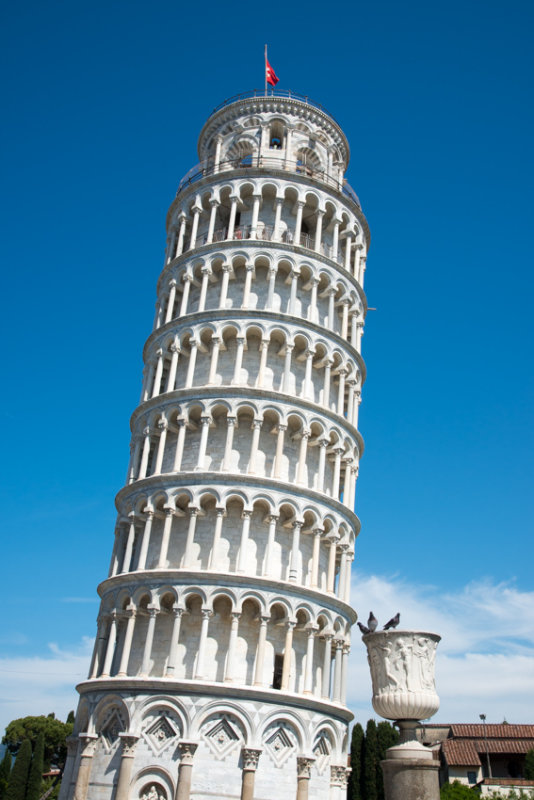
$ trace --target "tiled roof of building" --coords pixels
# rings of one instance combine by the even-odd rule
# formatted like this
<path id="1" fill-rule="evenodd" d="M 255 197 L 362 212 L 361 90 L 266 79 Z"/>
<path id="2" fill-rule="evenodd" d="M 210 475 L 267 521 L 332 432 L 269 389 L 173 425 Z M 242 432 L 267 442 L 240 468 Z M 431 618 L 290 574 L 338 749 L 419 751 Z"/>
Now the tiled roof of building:
<path id="1" fill-rule="evenodd" d="M 471 724 L 455 723 L 450 725 L 451 736 L 455 738 L 484 738 L 485 735 L 488 739 L 530 739 L 534 740 L 534 725 L 494 724 Z"/>
<path id="2" fill-rule="evenodd" d="M 524 754 L 534 747 L 533 740 L 508 739 L 504 740 L 494 739 L 450 739 L 443 740 L 442 747 L 442 752 L 449 766 L 479 766 L 485 753 L 510 755 L 515 754 Z"/>
<path id="3" fill-rule="evenodd" d="M 478 767 L 481 763 L 473 741 L 459 741 L 451 739 L 445 739 L 442 744 L 442 752 L 449 766 L 473 766 Z"/>

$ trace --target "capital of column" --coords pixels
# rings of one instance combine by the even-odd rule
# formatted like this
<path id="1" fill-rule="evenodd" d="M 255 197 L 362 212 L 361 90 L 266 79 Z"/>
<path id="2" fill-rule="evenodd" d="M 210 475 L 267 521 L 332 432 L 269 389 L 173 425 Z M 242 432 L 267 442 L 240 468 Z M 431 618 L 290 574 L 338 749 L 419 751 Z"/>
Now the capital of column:
<path id="1" fill-rule="evenodd" d="M 243 770 L 250 771 L 255 771 L 257 768 L 262 749 L 242 747 L 242 756 Z"/>
<path id="2" fill-rule="evenodd" d="M 134 758 L 136 745 L 140 737 L 136 735 L 129 732 L 119 732 L 119 738 L 122 743 L 122 752 L 121 754 L 123 758 Z"/>
<path id="3" fill-rule="evenodd" d="M 227 419 L 227 425 L 230 426 L 235 427 L 237 423 L 237 417 L 235 416 L 231 416 L 227 415 L 226 421 Z"/>
<path id="4" fill-rule="evenodd" d="M 200 271 L 202 275 L 211 275 L 212 273 L 212 269 L 210 265 L 203 265 Z"/>
<path id="5" fill-rule="evenodd" d="M 200 417 L 201 425 L 210 425 L 213 423 L 213 419 L 211 416 L 207 415 L 206 416 L 202 416 Z"/>
<path id="6" fill-rule="evenodd" d="M 181 740 L 178 744 L 178 748 L 180 752 L 180 763 L 186 765 L 192 765 L 194 755 L 198 747 L 198 743 L 196 742 L 185 740 Z"/>
<path id="7" fill-rule="evenodd" d="M 85 733 L 80 733 L 78 737 L 81 744 L 81 755 L 85 757 L 92 757 L 94 754 L 96 746 L 98 742 L 99 737 L 95 734 Z"/>
<path id="8" fill-rule="evenodd" d="M 168 427 L 168 423 L 167 418 L 163 417 L 158 420 L 157 426 L 160 431 L 166 430 Z"/>
<path id="9" fill-rule="evenodd" d="M 249 519 L 251 518 L 253 511 L 250 509 L 245 509 L 242 511 L 241 518 L 242 520 Z"/>
<path id="10" fill-rule="evenodd" d="M 342 765 L 331 765 L 330 772 L 330 782 L 331 786 L 338 786 L 344 788 L 347 786 L 348 770 L 346 766 Z"/>
<path id="11" fill-rule="evenodd" d="M 316 759 L 310 756 L 297 756 L 297 777 L 300 778 L 309 779 L 311 776 L 311 768 Z"/>

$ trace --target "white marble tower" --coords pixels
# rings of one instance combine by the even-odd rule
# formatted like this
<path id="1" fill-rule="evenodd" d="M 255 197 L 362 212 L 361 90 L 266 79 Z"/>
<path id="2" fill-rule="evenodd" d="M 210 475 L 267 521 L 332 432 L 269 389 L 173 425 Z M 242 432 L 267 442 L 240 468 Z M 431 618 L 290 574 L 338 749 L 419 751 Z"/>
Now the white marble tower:
<path id="1" fill-rule="evenodd" d="M 366 308 L 363 283 L 369 232 L 357 198 L 344 179 L 350 149 L 341 128 L 322 107 L 299 95 L 275 91 L 273 96 L 239 95 L 214 110 L 199 135 L 199 163 L 183 179 L 167 216 L 167 254 L 158 285 L 155 323 L 144 349 L 145 370 L 141 400 L 131 419 L 132 446 L 126 486 L 117 495 L 118 520 L 109 577 L 101 583 L 97 641 L 88 679 L 78 686 L 81 697 L 62 786 L 61 800 L 274 800 L 341 800 L 345 797 L 349 711 L 345 705 L 350 629 L 357 616 L 350 605 L 350 572 L 359 521 L 354 513 L 355 487 L 362 442 L 356 427 L 364 369 L 359 350 Z"/>

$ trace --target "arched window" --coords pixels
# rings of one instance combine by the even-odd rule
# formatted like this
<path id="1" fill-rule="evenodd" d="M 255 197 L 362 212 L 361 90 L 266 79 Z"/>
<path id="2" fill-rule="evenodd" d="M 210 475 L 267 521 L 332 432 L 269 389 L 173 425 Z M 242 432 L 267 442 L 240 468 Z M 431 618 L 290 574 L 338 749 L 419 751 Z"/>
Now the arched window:
<path id="1" fill-rule="evenodd" d="M 280 121 L 273 121 L 270 126 L 269 135 L 269 148 L 276 150 L 282 150 L 284 142 L 285 130 L 283 123 Z"/>

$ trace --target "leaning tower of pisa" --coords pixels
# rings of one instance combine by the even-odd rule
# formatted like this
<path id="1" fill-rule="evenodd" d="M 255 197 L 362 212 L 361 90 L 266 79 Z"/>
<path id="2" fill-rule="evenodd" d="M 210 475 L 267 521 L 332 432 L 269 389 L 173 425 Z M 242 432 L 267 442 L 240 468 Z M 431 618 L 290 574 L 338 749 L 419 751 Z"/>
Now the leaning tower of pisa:
<path id="1" fill-rule="evenodd" d="M 350 605 L 350 573 L 359 522 L 354 512 L 356 476 L 363 443 L 356 427 L 364 371 L 360 345 L 366 307 L 363 285 L 369 231 L 357 197 L 343 177 L 350 157 L 347 140 L 333 117 L 309 98 L 276 91 L 268 97 L 251 92 L 231 98 L 212 112 L 199 135 L 199 164 L 184 176 L 167 216 L 167 252 L 158 284 L 155 322 L 144 349 L 145 367 L 141 400 L 131 419 L 132 445 L 126 484 L 116 498 L 118 517 L 109 575 L 98 588 L 101 599 L 96 643 L 88 679 L 79 685 L 80 701 L 62 785 L 62 800 L 203 800 L 227 798 L 246 800 L 342 800 L 346 790 L 349 711 L 346 706 L 347 667 L 351 626 L 357 617 Z"/>

